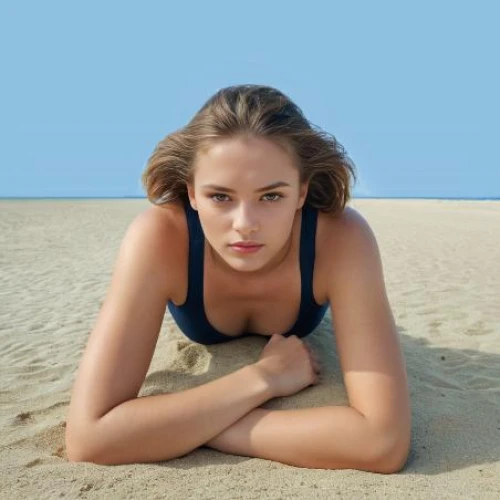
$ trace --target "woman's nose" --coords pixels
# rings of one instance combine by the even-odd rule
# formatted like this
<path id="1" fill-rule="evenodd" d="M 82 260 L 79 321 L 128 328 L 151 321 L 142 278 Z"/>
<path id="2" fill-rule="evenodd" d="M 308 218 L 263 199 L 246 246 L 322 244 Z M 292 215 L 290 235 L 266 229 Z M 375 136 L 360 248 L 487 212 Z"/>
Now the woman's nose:
<path id="1" fill-rule="evenodd" d="M 245 205 L 241 205 L 236 211 L 233 224 L 234 229 L 242 233 L 249 233 L 257 231 L 259 230 L 258 224 L 257 217 L 254 211 L 249 207 Z"/>

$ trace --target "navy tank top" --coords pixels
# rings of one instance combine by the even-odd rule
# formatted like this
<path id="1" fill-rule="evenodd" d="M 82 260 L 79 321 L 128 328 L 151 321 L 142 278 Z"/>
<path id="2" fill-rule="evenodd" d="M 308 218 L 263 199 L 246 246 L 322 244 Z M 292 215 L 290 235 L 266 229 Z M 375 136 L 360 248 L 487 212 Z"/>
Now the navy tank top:
<path id="1" fill-rule="evenodd" d="M 187 300 L 181 305 L 177 306 L 170 300 L 167 305 L 170 313 L 181 330 L 188 338 L 197 343 L 207 345 L 230 341 L 249 335 L 257 335 L 250 332 L 237 336 L 232 336 L 221 333 L 211 326 L 206 316 L 203 303 L 204 259 L 204 251 L 205 239 L 197 211 L 192 208 L 188 200 L 184 204 L 186 213 L 189 236 L 188 281 Z M 304 203 L 302 211 L 300 246 L 301 296 L 300 309 L 295 323 L 289 331 L 282 335 L 286 337 L 294 334 L 300 337 L 304 337 L 313 331 L 319 324 L 323 318 L 329 306 L 328 301 L 321 305 L 317 304 L 313 295 L 313 275 L 315 255 L 315 240 L 318 210 Z"/>

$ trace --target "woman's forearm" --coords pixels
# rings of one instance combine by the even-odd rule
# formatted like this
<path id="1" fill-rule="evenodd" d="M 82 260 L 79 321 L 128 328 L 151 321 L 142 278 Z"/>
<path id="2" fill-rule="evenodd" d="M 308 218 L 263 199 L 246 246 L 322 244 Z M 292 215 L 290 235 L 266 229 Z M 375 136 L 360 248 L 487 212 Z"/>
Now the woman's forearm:
<path id="1" fill-rule="evenodd" d="M 226 453 L 267 459 L 299 467 L 329 469 L 344 469 L 348 468 L 378 472 L 395 472 L 403 466 L 406 456 L 403 445 L 398 457 L 391 449 L 390 443 L 368 423 L 367 419 L 352 407 L 338 406 L 325 406 L 325 407 L 290 410 L 271 410 L 256 408 L 205 445 Z"/>
<path id="2" fill-rule="evenodd" d="M 112 409 L 97 421 L 86 421 L 82 415 L 83 411 L 76 406 L 71 408 L 66 431 L 67 457 L 73 461 L 85 461 L 106 464 L 119 464 L 167 460 L 184 455 L 203 444 L 252 410 L 273 397 L 268 384 L 254 365 L 248 365 L 237 371 L 203 385 L 179 392 L 138 398 L 127 401 Z"/>

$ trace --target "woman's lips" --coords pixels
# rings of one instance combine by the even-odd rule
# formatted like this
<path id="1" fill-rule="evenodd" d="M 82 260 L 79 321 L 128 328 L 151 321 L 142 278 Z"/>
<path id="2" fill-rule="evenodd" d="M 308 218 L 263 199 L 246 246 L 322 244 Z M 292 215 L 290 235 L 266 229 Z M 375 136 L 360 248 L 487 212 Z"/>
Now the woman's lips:
<path id="1" fill-rule="evenodd" d="M 263 246 L 260 244 L 234 244 L 230 246 L 247 247 L 256 247 Z"/>
<path id="2" fill-rule="evenodd" d="M 236 251 L 242 253 L 253 253 L 259 250 L 263 245 L 244 246 L 238 245 L 229 245 Z"/>

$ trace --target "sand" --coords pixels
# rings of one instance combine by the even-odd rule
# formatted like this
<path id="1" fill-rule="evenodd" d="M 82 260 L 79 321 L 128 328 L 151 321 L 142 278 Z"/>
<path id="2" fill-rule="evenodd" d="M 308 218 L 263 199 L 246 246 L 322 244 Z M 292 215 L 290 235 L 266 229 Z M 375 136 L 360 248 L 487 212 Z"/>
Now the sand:
<path id="1" fill-rule="evenodd" d="M 145 199 L 125 200 L 0 200 L 0 498 L 172 498 L 223 499 L 290 498 L 321 499 L 344 498 L 500 498 L 500 202 L 483 201 L 407 200 L 354 200 L 349 204 L 362 213 L 374 229 L 381 251 L 388 294 L 400 334 L 409 376 L 413 421 L 412 451 L 403 472 L 387 475 L 351 470 L 329 470 L 300 468 L 266 460 L 225 454 L 208 448 L 199 448 L 183 458 L 160 463 L 113 466 L 69 463 L 65 458 L 64 429 L 70 393 L 78 363 L 106 292 L 119 245 L 130 221 L 149 205 Z M 254 336 L 215 346 L 203 346 L 192 343 L 176 327 L 167 311 L 155 354 L 140 395 L 187 389 L 214 379 L 257 360 L 266 340 Z M 307 341 L 321 356 L 324 382 L 290 397 L 271 400 L 269 408 L 292 408 L 347 404 L 332 332 L 330 312 Z"/>

